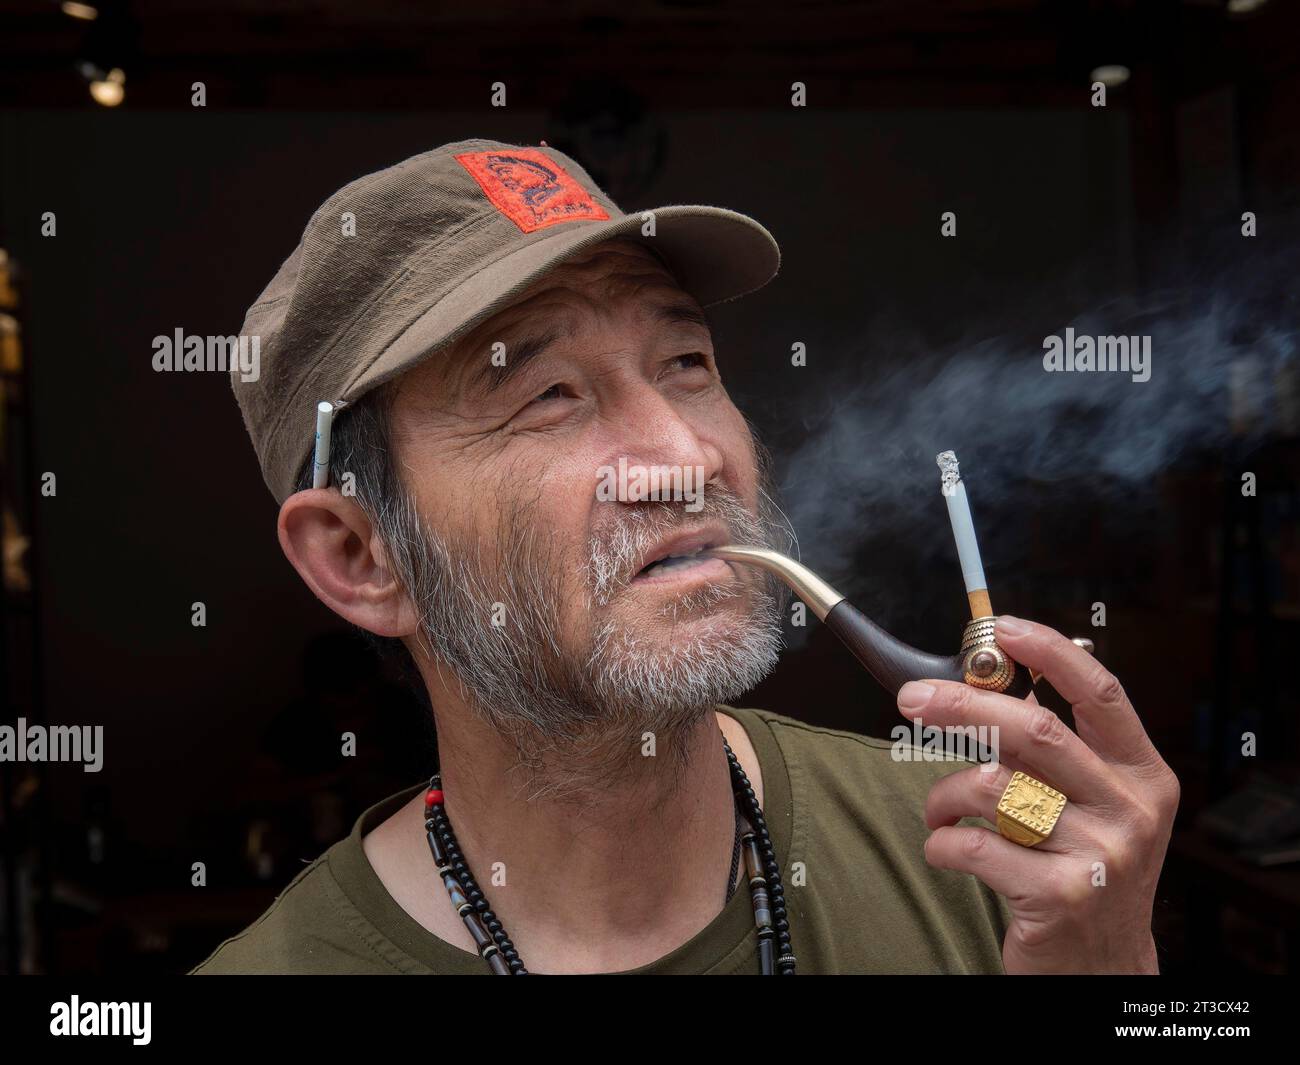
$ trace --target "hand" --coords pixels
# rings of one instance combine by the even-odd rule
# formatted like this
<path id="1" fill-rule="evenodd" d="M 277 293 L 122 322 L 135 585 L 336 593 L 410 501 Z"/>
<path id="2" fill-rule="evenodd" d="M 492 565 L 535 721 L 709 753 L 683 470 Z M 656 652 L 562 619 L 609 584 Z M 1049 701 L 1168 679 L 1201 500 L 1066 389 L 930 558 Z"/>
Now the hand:
<path id="1" fill-rule="evenodd" d="M 930 788 L 925 813 L 931 832 L 924 849 L 931 866 L 969 872 L 1007 899 L 1013 915 L 1002 949 L 1007 973 L 1055 972 L 1158 973 L 1151 921 L 1153 899 L 1181 793 L 1176 776 L 1154 748 L 1118 680 L 1085 651 L 1051 628 L 1004 616 L 997 621 L 997 641 L 1019 664 L 1038 670 L 1073 707 L 1077 733 L 1031 695 L 1026 701 L 980 690 L 960 682 L 932 680 L 905 684 L 897 696 L 901 713 L 925 726 L 997 726 L 998 766 L 975 766 L 949 774 Z M 996 825 L 998 801 L 1017 768 L 1065 794 L 1069 800 L 1049 838 L 1031 849 L 1011 842 L 992 829 L 956 825 L 962 817 L 979 816 Z"/>

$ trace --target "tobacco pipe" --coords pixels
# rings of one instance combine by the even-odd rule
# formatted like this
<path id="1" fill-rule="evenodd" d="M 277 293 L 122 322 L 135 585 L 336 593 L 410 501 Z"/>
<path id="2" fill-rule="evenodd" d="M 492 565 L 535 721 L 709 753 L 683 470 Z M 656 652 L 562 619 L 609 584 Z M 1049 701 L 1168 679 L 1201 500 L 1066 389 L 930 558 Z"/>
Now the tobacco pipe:
<path id="1" fill-rule="evenodd" d="M 927 654 L 896 639 L 857 610 L 847 599 L 804 565 L 771 549 L 738 545 L 726 545 L 705 550 L 700 554 L 758 567 L 778 576 L 829 627 L 868 671 L 888 691 L 895 695 L 907 680 L 934 679 L 961 681 L 976 687 L 1025 699 L 1039 678 L 1027 668 L 1011 659 L 994 639 L 994 616 L 974 618 L 963 629 L 960 652 L 953 656 Z"/>

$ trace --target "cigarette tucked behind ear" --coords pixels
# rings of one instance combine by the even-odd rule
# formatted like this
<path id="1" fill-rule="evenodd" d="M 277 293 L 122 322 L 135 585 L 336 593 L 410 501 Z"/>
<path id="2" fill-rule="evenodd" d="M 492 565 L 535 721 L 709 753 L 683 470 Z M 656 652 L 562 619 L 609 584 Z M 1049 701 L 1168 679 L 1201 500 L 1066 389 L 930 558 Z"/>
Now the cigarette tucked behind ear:
<path id="1" fill-rule="evenodd" d="M 322 400 L 317 406 L 313 476 L 313 488 L 323 488 L 328 486 L 329 480 L 330 446 L 332 422 L 336 405 Z"/>

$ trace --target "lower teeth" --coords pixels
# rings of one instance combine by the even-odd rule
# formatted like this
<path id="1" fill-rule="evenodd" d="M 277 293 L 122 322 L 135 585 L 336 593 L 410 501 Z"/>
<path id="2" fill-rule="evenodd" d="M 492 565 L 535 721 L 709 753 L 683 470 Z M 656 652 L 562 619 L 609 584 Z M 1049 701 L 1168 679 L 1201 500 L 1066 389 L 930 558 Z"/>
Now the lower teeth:
<path id="1" fill-rule="evenodd" d="M 666 558 L 652 565 L 642 572 L 646 574 L 652 574 L 663 569 L 679 568 L 695 564 L 702 560 L 698 556 L 681 556 Z"/>

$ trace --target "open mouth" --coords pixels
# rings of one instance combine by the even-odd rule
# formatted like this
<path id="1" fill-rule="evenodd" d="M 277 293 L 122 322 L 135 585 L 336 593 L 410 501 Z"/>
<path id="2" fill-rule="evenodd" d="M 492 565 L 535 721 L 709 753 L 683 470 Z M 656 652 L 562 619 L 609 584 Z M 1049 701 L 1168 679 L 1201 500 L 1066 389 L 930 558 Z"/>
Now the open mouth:
<path id="1" fill-rule="evenodd" d="M 638 573 L 638 577 L 643 576 L 650 576 L 678 569 L 691 568 L 712 559 L 700 557 L 699 551 L 690 554 L 678 555 L 670 555 L 649 564 Z"/>
<path id="2" fill-rule="evenodd" d="M 686 534 L 664 541 L 649 553 L 645 563 L 636 575 L 635 580 L 650 580 L 676 577 L 693 570 L 718 569 L 721 560 L 701 555 L 707 549 L 726 543 L 726 531 L 722 529 L 709 529 L 691 534 Z"/>

